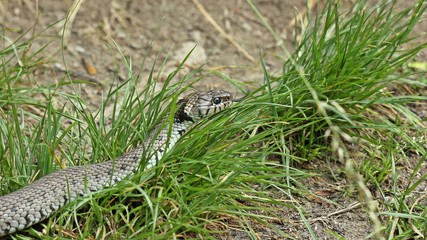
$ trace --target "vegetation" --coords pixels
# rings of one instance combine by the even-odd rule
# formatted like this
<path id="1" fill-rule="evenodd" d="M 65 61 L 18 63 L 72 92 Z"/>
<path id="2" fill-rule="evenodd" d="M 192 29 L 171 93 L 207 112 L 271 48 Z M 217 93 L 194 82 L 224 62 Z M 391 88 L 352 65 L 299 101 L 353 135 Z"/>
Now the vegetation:
<path id="1" fill-rule="evenodd" d="M 331 168 L 331 175 L 345 174 L 349 185 L 344 186 L 341 193 L 343 197 L 357 195 L 372 224 L 369 235 L 376 238 L 399 239 L 420 238 L 427 235 L 427 220 L 425 202 L 416 191 L 426 180 L 427 174 L 420 171 L 427 155 L 425 147 L 425 126 L 420 118 L 410 110 L 410 104 L 426 100 L 425 96 L 408 93 L 404 90 L 426 88 L 426 80 L 407 69 L 406 64 L 417 52 L 426 47 L 426 43 L 412 44 L 414 35 L 410 32 L 427 8 L 421 0 L 411 8 L 398 13 L 388 1 L 368 10 L 362 1 L 345 12 L 340 12 L 339 6 L 331 1 L 317 14 L 301 32 L 296 32 L 296 51 L 283 63 L 283 72 L 278 76 L 272 76 L 264 67 L 265 75 L 263 86 L 249 93 L 242 102 L 203 122 L 187 134 L 164 158 L 160 166 L 135 175 L 117 185 L 75 202 L 42 224 L 47 233 L 40 232 L 40 225 L 16 234 L 16 238 L 27 236 L 38 237 L 53 235 L 68 238 L 154 238 L 209 238 L 232 226 L 242 229 L 253 238 L 257 238 L 253 228 L 257 224 L 273 230 L 277 235 L 292 238 L 290 234 L 280 229 L 275 222 L 284 220 L 286 216 L 280 214 L 281 209 L 296 209 L 314 239 L 317 239 L 297 198 L 312 196 L 325 199 L 304 186 L 302 180 L 323 174 L 318 172 L 301 168 L 303 164 L 315 161 L 327 161 L 340 167 L 341 171 Z M 180 68 L 170 74 L 160 92 L 156 92 L 152 74 L 148 77 L 149 87 L 143 90 L 135 88 L 138 78 L 129 68 L 129 79 L 119 86 L 110 89 L 96 113 L 87 110 L 88 99 L 82 99 L 77 93 L 78 85 L 87 83 L 66 77 L 59 85 L 39 86 L 33 73 L 38 64 L 42 49 L 31 56 L 26 53 L 30 42 L 10 44 L 0 52 L 3 67 L 0 76 L 0 195 L 12 192 L 51 172 L 62 168 L 96 163 L 119 156 L 145 139 L 150 131 L 164 116 L 162 109 L 196 81 L 201 68 L 191 72 L 178 84 L 170 83 Z M 407 165 L 410 170 L 405 181 L 398 181 L 402 173 L 401 165 Z M 106 117 L 105 110 L 108 105 L 114 106 L 112 115 Z M 244 91 L 239 80 L 227 80 Z M 68 94 L 65 88 L 73 89 L 73 94 Z M 341 236 L 337 233 L 329 233 L 336 238 Z M 124 57 L 124 64 L 131 66 Z"/>

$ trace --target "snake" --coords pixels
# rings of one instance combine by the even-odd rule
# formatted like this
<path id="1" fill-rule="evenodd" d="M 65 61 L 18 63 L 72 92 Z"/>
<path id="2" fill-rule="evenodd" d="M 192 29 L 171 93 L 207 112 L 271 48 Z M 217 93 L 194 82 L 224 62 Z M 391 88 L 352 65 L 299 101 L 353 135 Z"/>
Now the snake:
<path id="1" fill-rule="evenodd" d="M 229 92 L 224 90 L 211 90 L 194 92 L 177 101 L 175 111 L 169 115 L 173 114 L 173 124 L 168 124 L 171 118 L 165 117 L 154 129 L 143 142 L 133 149 L 114 159 L 99 163 L 72 167 L 51 173 L 16 191 L 0 197 L 0 236 L 8 235 L 27 228 L 48 218 L 67 204 L 79 198 L 87 196 L 109 186 L 114 186 L 123 179 L 142 169 L 146 170 L 156 166 L 163 155 L 169 151 L 186 132 L 197 124 L 200 120 L 218 112 L 231 105 L 235 100 Z"/>

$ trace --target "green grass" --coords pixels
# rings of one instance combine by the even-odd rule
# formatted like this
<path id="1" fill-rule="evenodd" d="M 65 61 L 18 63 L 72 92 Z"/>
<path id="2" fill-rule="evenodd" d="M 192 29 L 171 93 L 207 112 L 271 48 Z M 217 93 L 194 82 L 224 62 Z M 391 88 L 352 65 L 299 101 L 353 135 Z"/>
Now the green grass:
<path id="1" fill-rule="evenodd" d="M 283 72 L 277 76 L 271 76 L 264 67 L 265 79 L 261 87 L 249 93 L 244 101 L 205 121 L 186 135 L 164 158 L 160 166 L 127 179 L 119 184 L 73 203 L 45 222 L 46 235 L 67 238 L 133 238 L 137 239 L 212 238 L 228 228 L 238 228 L 256 240 L 256 225 L 272 229 L 277 236 L 292 238 L 291 234 L 280 230 L 275 222 L 288 219 L 279 213 L 283 209 L 295 209 L 312 238 L 316 239 L 303 206 L 297 199 L 316 194 L 303 185 L 302 180 L 325 174 L 299 168 L 306 162 L 327 161 L 341 168 L 349 183 L 341 197 L 357 196 L 372 221 L 371 233 L 360 233 L 362 238 L 369 234 L 379 239 L 411 239 L 427 235 L 427 219 L 425 206 L 417 188 L 426 180 L 427 174 L 420 171 L 425 160 L 425 127 L 420 119 L 408 108 L 408 104 L 425 101 L 427 97 L 412 95 L 398 95 L 405 88 L 425 88 L 425 82 L 410 79 L 413 73 L 402 71 L 413 56 L 427 44 L 413 45 L 411 31 L 427 7 L 421 0 L 409 9 L 397 13 L 390 3 L 379 5 L 375 10 L 365 9 L 363 3 L 357 4 L 349 12 L 340 12 L 340 8 L 331 2 L 305 27 L 295 51 L 283 65 Z M 200 69 L 191 72 L 180 83 L 172 85 L 170 81 L 180 68 L 170 74 L 160 92 L 154 93 L 153 71 L 148 78 L 148 87 L 142 90 L 135 87 L 139 76 L 129 69 L 128 81 L 106 93 L 99 110 L 93 113 L 86 109 L 88 100 L 77 95 L 80 84 L 89 84 L 66 77 L 61 86 L 40 86 L 30 71 L 38 66 L 40 51 L 17 62 L 29 42 L 9 46 L 0 51 L 2 70 L 0 74 L 0 195 L 6 194 L 27 185 L 36 179 L 64 166 L 86 165 L 117 157 L 145 139 L 150 131 L 164 116 L 161 109 L 177 99 L 178 95 L 198 80 L 196 76 Z M 43 237 L 40 226 L 19 233 L 14 237 Z M 405 185 L 398 181 L 403 173 L 403 166 L 409 166 Z M 106 116 L 105 111 L 108 105 L 114 105 L 113 115 Z M 64 87 L 74 89 L 76 94 L 65 94 Z M 339 237 L 340 233 L 330 232 L 330 236 Z M 241 82 L 229 80 L 240 88 Z M 131 66 L 127 59 L 123 58 L 123 64 Z"/>

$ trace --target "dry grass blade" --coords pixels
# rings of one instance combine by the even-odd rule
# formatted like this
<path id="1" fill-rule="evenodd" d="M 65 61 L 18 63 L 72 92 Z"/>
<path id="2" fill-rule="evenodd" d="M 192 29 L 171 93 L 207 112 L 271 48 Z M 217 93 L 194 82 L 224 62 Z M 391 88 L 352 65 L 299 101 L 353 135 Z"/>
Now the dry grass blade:
<path id="1" fill-rule="evenodd" d="M 69 11 L 64 23 L 63 27 L 60 32 L 59 34 L 62 35 L 63 33 L 63 42 L 65 46 L 67 45 L 71 32 L 75 18 L 84 0 L 74 0 L 72 6 L 70 7 L 70 11 Z"/>
<path id="2" fill-rule="evenodd" d="M 205 17 L 207 21 L 211 23 L 217 31 L 231 43 L 249 60 L 254 63 L 255 63 L 255 58 L 246 50 L 236 41 L 234 39 L 230 34 L 226 33 L 224 29 L 217 23 L 198 0 L 193 0 L 193 2 L 197 7 L 202 15 Z"/>

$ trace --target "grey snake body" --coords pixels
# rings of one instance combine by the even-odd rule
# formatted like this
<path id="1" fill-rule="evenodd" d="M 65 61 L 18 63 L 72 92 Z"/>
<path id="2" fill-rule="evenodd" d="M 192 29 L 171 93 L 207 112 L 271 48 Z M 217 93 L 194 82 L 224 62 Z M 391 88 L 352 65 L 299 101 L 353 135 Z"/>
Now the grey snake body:
<path id="1" fill-rule="evenodd" d="M 7 235 L 31 226 L 47 218 L 71 201 L 97 191 L 103 188 L 114 185 L 144 165 L 139 162 L 145 158 L 145 169 L 155 166 L 160 158 L 173 146 L 184 133 L 200 119 L 217 112 L 230 105 L 232 101 L 231 93 L 221 90 L 212 90 L 214 91 L 192 93 L 177 102 L 178 108 L 175 113 L 173 125 L 169 128 L 166 124 L 161 124 L 162 128 L 153 131 L 143 144 L 115 159 L 96 164 L 75 167 L 54 172 L 21 189 L 4 196 L 0 196 L 0 236 Z"/>

